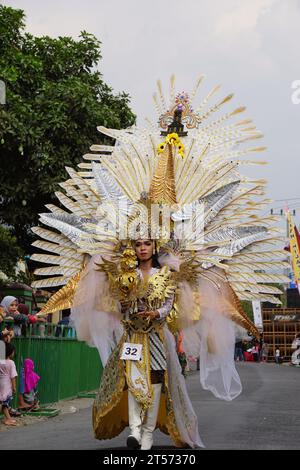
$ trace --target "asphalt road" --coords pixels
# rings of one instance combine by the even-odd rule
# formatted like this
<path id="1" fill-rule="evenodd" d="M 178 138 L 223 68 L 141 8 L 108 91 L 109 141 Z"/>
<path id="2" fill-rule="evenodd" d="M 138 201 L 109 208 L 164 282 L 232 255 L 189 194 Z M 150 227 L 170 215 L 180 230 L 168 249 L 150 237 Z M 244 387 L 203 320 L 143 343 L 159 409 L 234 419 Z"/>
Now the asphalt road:
<path id="1" fill-rule="evenodd" d="M 227 402 L 216 399 L 212 394 L 200 388 L 198 373 L 194 372 L 188 377 L 188 386 L 191 399 L 198 416 L 200 435 L 207 449 L 300 449 L 300 412 L 299 407 L 300 385 L 300 369 L 285 365 L 242 363 L 237 365 L 243 384 L 243 392 L 238 398 L 231 402 Z M 42 449 L 71 450 L 124 449 L 128 429 L 114 440 L 98 441 L 94 439 L 91 427 L 91 408 L 81 410 L 76 413 L 58 416 L 42 422 L 19 428 L 10 428 L 0 434 L 0 449 Z M 158 431 L 155 431 L 154 442 L 158 445 L 153 449 L 172 449 L 169 438 Z"/>

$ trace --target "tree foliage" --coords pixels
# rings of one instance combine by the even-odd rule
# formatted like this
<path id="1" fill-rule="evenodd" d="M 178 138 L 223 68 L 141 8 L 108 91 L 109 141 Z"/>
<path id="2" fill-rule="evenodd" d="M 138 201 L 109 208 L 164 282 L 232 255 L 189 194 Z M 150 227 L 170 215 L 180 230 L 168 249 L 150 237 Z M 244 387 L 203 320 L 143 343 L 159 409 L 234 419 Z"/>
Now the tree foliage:
<path id="1" fill-rule="evenodd" d="M 135 118 L 129 106 L 130 98 L 125 92 L 114 95 L 112 90 L 103 80 L 101 74 L 96 68 L 101 56 L 100 42 L 92 35 L 86 32 L 81 33 L 78 41 L 68 37 L 51 38 L 47 36 L 43 37 L 36 37 L 24 32 L 24 12 L 0 5 L 0 78 L 6 85 L 6 105 L 0 107 L 0 157 L 1 161 L 0 184 L 1 191 L 0 208 L 0 223 L 8 224 L 17 238 L 19 244 L 27 253 L 32 239 L 30 227 L 37 223 L 39 213 L 45 211 L 44 205 L 54 201 L 54 191 L 59 189 L 58 183 L 65 180 L 67 176 L 64 166 L 75 167 L 83 154 L 87 152 L 91 144 L 105 142 L 95 128 L 100 125 L 117 128 L 124 128 L 134 124 Z"/>
<path id="2" fill-rule="evenodd" d="M 17 262 L 22 255 L 22 251 L 19 247 L 17 243 L 16 237 L 12 236 L 11 232 L 7 228 L 0 226 L 0 270 L 10 279 L 14 279 L 16 275 L 15 269 Z"/>

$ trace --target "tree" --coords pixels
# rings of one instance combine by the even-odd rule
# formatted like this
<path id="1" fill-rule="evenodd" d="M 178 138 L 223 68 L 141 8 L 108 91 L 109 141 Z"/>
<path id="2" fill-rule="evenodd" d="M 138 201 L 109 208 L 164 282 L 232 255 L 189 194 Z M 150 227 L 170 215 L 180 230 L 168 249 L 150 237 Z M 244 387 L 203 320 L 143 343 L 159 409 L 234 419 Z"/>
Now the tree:
<path id="1" fill-rule="evenodd" d="M 16 271 L 15 268 L 18 261 L 22 255 L 22 251 L 17 244 L 16 238 L 12 236 L 10 231 L 7 228 L 0 226 L 0 270 L 10 279 L 15 279 L 16 275 Z"/>
<path id="2" fill-rule="evenodd" d="M 38 213 L 45 211 L 44 205 L 56 201 L 53 192 L 59 189 L 58 183 L 65 180 L 67 176 L 64 166 L 75 166 L 93 143 L 106 143 L 96 130 L 96 126 L 101 125 L 117 128 L 126 128 L 135 123 L 135 117 L 129 107 L 130 97 L 124 92 L 114 95 L 112 89 L 103 81 L 101 73 L 95 69 L 101 57 L 100 42 L 92 35 L 86 32 L 81 33 L 78 41 L 68 37 L 51 38 L 47 36 L 43 37 L 35 37 L 24 32 L 24 12 L 0 5 L 0 78 L 6 84 L 6 106 L 0 106 L 0 157 L 1 161 L 0 184 L 1 189 L 0 208 L 0 223 L 6 223 L 17 238 L 19 246 L 29 253 L 33 236 L 29 228 L 38 223 Z"/>
<path id="3" fill-rule="evenodd" d="M 241 300 L 241 304 L 244 311 L 248 317 L 252 322 L 254 321 L 253 312 L 252 302 L 248 301 Z"/>

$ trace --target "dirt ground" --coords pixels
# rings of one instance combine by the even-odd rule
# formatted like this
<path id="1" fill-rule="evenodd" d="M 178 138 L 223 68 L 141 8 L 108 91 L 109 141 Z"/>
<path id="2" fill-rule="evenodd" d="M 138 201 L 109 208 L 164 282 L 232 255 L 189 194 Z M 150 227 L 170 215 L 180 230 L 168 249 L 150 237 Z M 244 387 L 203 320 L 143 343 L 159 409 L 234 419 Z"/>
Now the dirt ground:
<path id="1" fill-rule="evenodd" d="M 87 408 L 91 406 L 93 402 L 93 398 L 78 398 L 70 400 L 63 400 L 52 404 L 46 407 L 60 410 L 60 415 L 66 414 L 75 413 L 80 410 Z M 0 417 L 0 432 L 4 432 L 10 429 L 17 427 L 27 426 L 33 424 L 51 419 L 51 417 L 41 416 L 24 415 L 18 418 L 14 418 L 17 422 L 17 426 L 6 426 L 3 422 L 3 414 Z"/>

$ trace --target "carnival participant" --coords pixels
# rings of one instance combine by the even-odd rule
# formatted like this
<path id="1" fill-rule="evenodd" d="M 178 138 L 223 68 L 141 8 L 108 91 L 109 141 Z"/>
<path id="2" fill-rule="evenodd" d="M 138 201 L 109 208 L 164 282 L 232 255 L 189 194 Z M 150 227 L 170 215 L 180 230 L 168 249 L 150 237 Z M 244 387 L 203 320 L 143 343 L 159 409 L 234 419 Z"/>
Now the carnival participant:
<path id="1" fill-rule="evenodd" d="M 34 282 L 33 287 L 62 286 L 49 300 L 41 312 L 45 314 L 71 307 L 71 317 L 76 329 L 78 338 L 97 348 L 104 368 L 99 391 L 93 407 L 93 426 L 96 439 L 109 439 L 119 435 L 129 424 L 128 446 L 150 449 L 153 441 L 153 431 L 156 427 L 170 436 L 175 445 L 197 447 L 203 445 L 198 433 L 196 416 L 190 401 L 178 357 L 173 333 L 183 331 L 184 350 L 188 356 L 200 357 L 200 384 L 219 398 L 230 401 L 241 393 L 242 387 L 234 362 L 234 344 L 242 336 L 235 324 L 259 339 L 259 333 L 243 310 L 240 300 L 278 302 L 279 289 L 266 283 L 286 282 L 288 278 L 282 274 L 286 253 L 274 248 L 280 237 L 274 236 L 271 218 L 259 218 L 256 214 L 266 202 L 262 198 L 264 181 L 250 180 L 238 172 L 244 154 L 264 149 L 255 147 L 236 150 L 236 146 L 260 136 L 259 132 L 245 121 L 226 123 L 246 109 L 241 106 L 210 121 L 212 114 L 231 100 L 233 95 L 226 95 L 216 105 L 208 103 L 220 87 L 215 88 L 197 107 L 191 106 L 203 77 L 190 95 L 184 92 L 176 94 L 172 78 L 170 102 L 164 99 L 161 86 L 156 101 L 159 123 L 146 129 L 136 127 L 120 130 L 99 127 L 100 132 L 115 141 L 115 145 L 96 145 L 97 154 L 88 154 L 83 173 L 67 168 L 70 178 L 62 186 L 65 192 L 56 194 L 66 210 L 51 205 L 51 212 L 41 214 L 40 223 L 52 228 L 36 227 L 32 230 L 46 241 L 35 242 L 35 246 L 46 251 L 32 256 L 32 260 L 55 265 L 35 270 L 43 279 Z M 275 273 L 269 273 L 270 260 Z"/>

